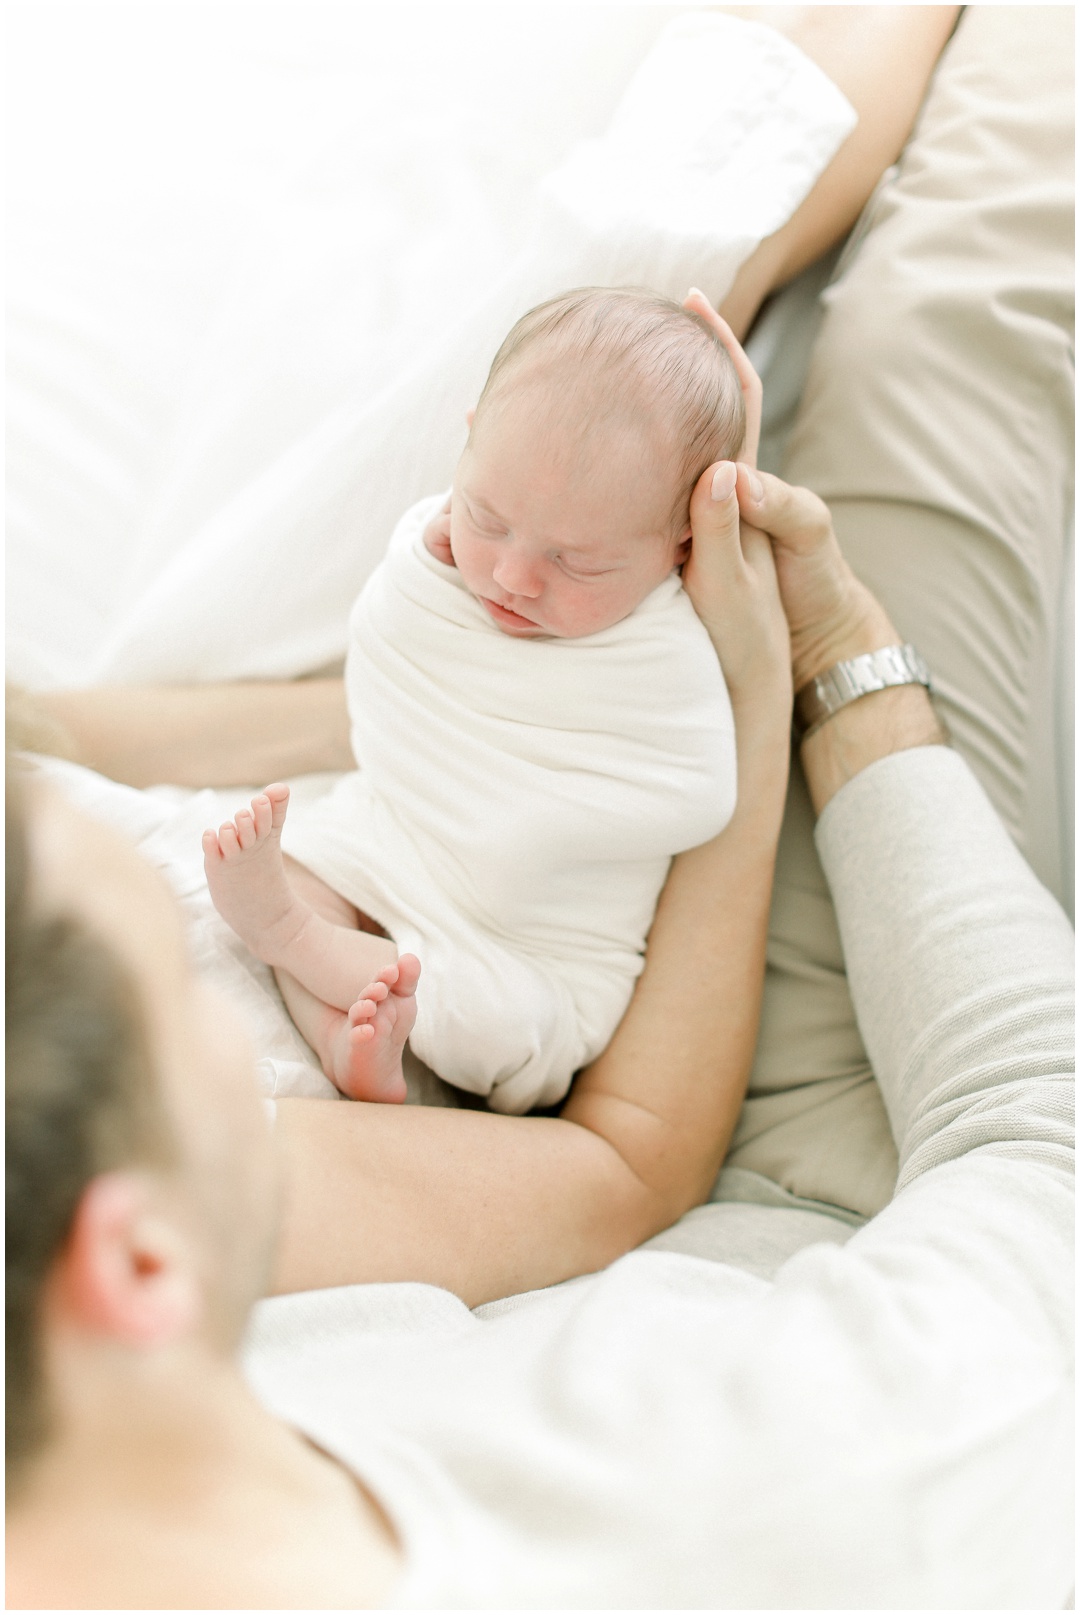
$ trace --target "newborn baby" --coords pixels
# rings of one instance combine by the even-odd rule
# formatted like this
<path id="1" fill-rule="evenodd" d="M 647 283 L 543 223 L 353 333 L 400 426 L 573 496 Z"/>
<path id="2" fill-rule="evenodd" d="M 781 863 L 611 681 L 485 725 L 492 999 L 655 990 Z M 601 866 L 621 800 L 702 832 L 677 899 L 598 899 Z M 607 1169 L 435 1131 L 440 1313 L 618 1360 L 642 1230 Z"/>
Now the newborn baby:
<path id="1" fill-rule="evenodd" d="M 738 452 L 744 434 L 743 398 L 731 358 L 704 319 L 648 292 L 587 289 L 564 294 L 524 315 L 495 356 L 450 493 L 423 501 L 404 516 L 351 614 L 346 679 L 356 766 L 320 804 L 285 823 L 288 787 L 274 784 L 202 845 L 215 906 L 257 955 L 274 967 L 292 1016 L 337 1086 L 351 1098 L 401 1101 L 404 1040 L 445 1079 L 515 1114 L 562 1098 L 575 1071 L 605 1048 L 629 1001 L 670 857 L 719 833 L 735 808 L 734 720 L 714 651 L 681 586 L 678 569 L 690 550 L 689 497 L 705 468 Z"/>

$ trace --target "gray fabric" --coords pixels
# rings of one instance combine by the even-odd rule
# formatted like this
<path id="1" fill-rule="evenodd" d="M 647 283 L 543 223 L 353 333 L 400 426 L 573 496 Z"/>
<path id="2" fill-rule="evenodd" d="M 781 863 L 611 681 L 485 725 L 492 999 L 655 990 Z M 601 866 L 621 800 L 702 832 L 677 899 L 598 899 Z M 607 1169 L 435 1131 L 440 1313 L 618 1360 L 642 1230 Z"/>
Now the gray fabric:
<path id="1" fill-rule="evenodd" d="M 1073 1144 L 1073 934 L 1066 917 L 1014 846 L 966 764 L 946 748 L 932 747 L 887 758 L 864 771 L 824 810 L 816 840 L 834 897 L 861 1032 L 879 1079 L 894 1135 L 900 1142 L 900 1187 L 924 1172 L 979 1148 L 1026 1161 L 1036 1159 L 1071 1175 Z M 928 838 L 925 812 L 909 788 L 918 777 L 963 833 Z M 921 935 L 907 925 L 913 871 L 919 871 L 923 912 Z M 851 820 L 857 813 L 860 833 L 852 836 Z M 939 972 L 943 955 L 951 968 Z"/>
<path id="2" fill-rule="evenodd" d="M 968 6 L 943 56 L 905 152 L 876 189 L 821 298 L 819 329 L 797 415 L 784 449 L 783 474 L 827 500 L 848 561 L 930 663 L 938 706 L 953 738 L 1021 851 L 1055 897 L 1067 893 L 1069 824 L 1055 756 L 1061 736 L 1062 614 L 1073 481 L 1073 7 Z M 894 1139 L 855 1019 L 839 930 L 814 843 L 811 803 L 796 772 L 785 814 L 770 923 L 765 999 L 755 1065 L 728 1161 L 771 1177 L 796 1194 L 870 1214 L 888 1202 L 898 1169 Z"/>

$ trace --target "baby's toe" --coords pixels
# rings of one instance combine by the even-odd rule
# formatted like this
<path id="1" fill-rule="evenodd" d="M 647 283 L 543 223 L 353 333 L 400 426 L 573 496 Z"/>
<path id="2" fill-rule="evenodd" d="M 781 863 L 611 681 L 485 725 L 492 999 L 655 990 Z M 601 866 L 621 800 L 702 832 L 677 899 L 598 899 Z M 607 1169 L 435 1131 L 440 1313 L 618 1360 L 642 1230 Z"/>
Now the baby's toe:
<path id="1" fill-rule="evenodd" d="M 261 839 L 266 836 L 272 825 L 272 806 L 266 795 L 262 793 L 251 801 L 251 811 L 253 818 L 256 837 Z"/>
<path id="2" fill-rule="evenodd" d="M 401 955 L 397 962 L 397 969 L 398 973 L 395 988 L 396 995 L 400 997 L 411 995 L 416 989 L 421 972 L 421 965 L 419 959 L 413 954 L 407 953 Z"/>
<path id="3" fill-rule="evenodd" d="M 279 830 L 285 822 L 290 794 L 289 786 L 279 783 L 268 786 L 263 794 L 270 804 L 271 810 L 271 827 Z"/>
<path id="4" fill-rule="evenodd" d="M 220 826 L 218 834 L 219 847 L 223 856 L 227 859 L 238 857 L 241 849 L 236 827 L 231 821 Z"/>
<path id="5" fill-rule="evenodd" d="M 254 815 L 249 809 L 242 809 L 237 813 L 235 822 L 237 837 L 241 850 L 246 851 L 255 845 L 257 837 Z"/>

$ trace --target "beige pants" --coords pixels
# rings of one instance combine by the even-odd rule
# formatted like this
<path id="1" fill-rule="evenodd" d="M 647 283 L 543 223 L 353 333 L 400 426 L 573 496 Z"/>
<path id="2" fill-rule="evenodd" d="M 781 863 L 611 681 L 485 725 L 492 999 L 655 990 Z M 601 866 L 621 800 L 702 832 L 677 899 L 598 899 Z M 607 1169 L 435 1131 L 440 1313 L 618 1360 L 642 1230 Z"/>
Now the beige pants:
<path id="1" fill-rule="evenodd" d="M 784 469 L 787 480 L 814 488 L 830 505 L 845 554 L 933 668 L 939 711 L 1039 878 L 1062 896 L 1061 839 L 1053 738 L 1053 660 L 1072 496 L 1072 7 L 976 6 L 967 8 L 939 66 L 917 126 L 898 166 L 878 188 L 837 270 Z M 754 1072 L 728 1163 L 765 1173 L 793 1192 L 871 1215 L 888 1200 L 895 1180 L 897 1154 L 858 1031 L 831 904 L 812 841 L 813 817 L 801 776 L 795 771 L 782 838 L 772 919 L 763 1021 Z"/>

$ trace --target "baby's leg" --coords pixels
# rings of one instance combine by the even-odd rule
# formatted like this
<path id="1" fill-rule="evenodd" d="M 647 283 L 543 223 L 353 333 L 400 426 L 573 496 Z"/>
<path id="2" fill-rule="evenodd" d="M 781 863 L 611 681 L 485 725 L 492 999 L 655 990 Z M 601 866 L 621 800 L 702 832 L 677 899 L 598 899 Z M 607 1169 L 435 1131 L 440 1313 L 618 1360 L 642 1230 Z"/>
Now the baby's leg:
<path id="1" fill-rule="evenodd" d="M 391 941 L 359 929 L 356 911 L 314 875 L 282 857 L 280 837 L 288 806 L 288 787 L 277 783 L 253 799 L 250 809 L 241 809 L 235 820 L 203 835 L 204 862 L 211 895 L 219 912 L 258 957 L 275 968 L 286 971 L 323 1002 L 345 1013 L 351 1008 L 361 987 L 398 958 Z"/>
<path id="2" fill-rule="evenodd" d="M 385 1103 L 401 1103 L 407 1095 L 402 1065 L 402 1052 L 416 1017 L 415 990 L 420 968 L 414 955 L 404 954 L 396 964 L 389 965 L 366 987 L 346 1014 L 323 1002 L 283 970 L 275 972 L 284 1000 L 297 1027 L 318 1055 L 326 1074 L 348 1098 Z"/>

